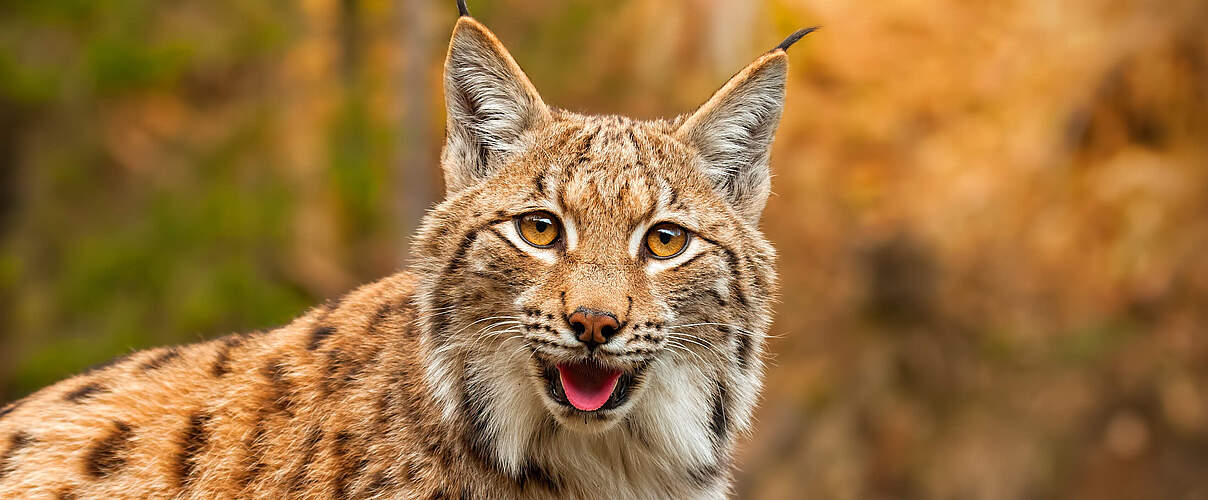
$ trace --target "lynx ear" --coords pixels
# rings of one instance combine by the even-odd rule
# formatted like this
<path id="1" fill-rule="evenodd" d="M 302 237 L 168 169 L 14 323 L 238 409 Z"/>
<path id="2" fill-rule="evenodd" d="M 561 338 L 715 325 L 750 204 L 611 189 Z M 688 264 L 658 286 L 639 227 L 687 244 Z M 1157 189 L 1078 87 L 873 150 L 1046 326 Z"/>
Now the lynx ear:
<path id="1" fill-rule="evenodd" d="M 713 180 L 715 188 L 750 222 L 758 221 L 770 192 L 769 154 L 772 140 L 779 123 L 784 101 L 787 70 L 787 47 L 816 28 L 810 28 L 795 33 L 774 49 L 763 55 L 734 76 L 703 105 L 684 121 L 676 131 L 676 136 L 696 149 L 701 159 L 701 169 Z"/>
<path id="2" fill-rule="evenodd" d="M 448 193 L 452 193 L 473 185 L 492 174 L 510 155 L 523 148 L 526 131 L 550 118 L 550 112 L 524 73 L 496 37 L 485 26 L 464 14 L 458 20 L 452 36 L 445 64 L 444 85 L 447 114 L 447 136 L 441 159 Z"/>

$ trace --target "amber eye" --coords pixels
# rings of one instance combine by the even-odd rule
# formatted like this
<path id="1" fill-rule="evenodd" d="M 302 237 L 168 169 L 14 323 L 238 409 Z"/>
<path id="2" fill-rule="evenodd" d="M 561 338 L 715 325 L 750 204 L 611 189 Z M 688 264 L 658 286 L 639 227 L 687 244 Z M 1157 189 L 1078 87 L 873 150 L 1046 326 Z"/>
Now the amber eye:
<path id="1" fill-rule="evenodd" d="M 664 259 L 670 258 L 679 254 L 686 248 L 689 237 L 688 231 L 678 225 L 664 222 L 654 226 L 646 235 L 646 247 L 655 258 Z"/>
<path id="2" fill-rule="evenodd" d="M 552 246 L 558 239 L 560 235 L 560 228 L 558 220 L 555 216 L 545 211 L 526 213 L 516 218 L 517 231 L 526 242 L 536 247 L 545 248 Z"/>

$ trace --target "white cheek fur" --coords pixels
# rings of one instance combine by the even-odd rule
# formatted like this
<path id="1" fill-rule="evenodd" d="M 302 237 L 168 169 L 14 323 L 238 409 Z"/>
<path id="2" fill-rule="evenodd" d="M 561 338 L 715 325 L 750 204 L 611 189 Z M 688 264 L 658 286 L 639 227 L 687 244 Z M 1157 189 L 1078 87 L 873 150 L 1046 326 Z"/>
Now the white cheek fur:
<path id="1" fill-rule="evenodd" d="M 578 240 L 576 227 L 572 218 L 567 217 L 562 219 L 564 233 L 563 237 L 565 238 L 567 251 L 573 251 L 577 246 L 577 242 Z"/>

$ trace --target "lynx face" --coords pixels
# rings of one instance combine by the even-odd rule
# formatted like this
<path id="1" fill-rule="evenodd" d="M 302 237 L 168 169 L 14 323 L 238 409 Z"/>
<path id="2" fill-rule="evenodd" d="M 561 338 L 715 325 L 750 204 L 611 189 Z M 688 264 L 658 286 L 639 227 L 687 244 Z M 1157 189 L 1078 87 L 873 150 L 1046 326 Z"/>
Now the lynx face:
<path id="1" fill-rule="evenodd" d="M 508 470 L 520 470 L 535 457 L 574 459 L 583 453 L 607 454 L 608 440 L 637 443 L 680 457 L 688 466 L 724 468 L 730 433 L 744 429 L 760 388 L 762 346 L 770 318 L 769 302 L 775 291 L 774 252 L 755 227 L 769 192 L 768 150 L 782 109 L 787 59 L 781 47 L 764 55 L 733 78 L 694 114 L 669 121 L 636 121 L 621 117 L 586 116 L 547 107 L 498 40 L 478 22 L 463 16 L 455 29 L 446 63 L 445 91 L 449 114 L 448 137 L 442 157 L 449 197 L 426 218 L 415 248 L 426 280 L 420 289 L 429 360 L 427 374 L 450 420 L 462 419 L 477 432 L 476 444 L 483 457 Z"/>

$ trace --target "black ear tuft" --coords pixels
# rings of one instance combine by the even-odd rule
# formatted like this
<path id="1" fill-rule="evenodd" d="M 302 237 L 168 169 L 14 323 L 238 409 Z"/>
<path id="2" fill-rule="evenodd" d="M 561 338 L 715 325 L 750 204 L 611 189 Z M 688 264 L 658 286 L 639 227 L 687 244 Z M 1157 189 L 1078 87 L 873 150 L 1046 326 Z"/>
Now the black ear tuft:
<path id="1" fill-rule="evenodd" d="M 786 50 L 802 38 L 820 28 L 820 25 L 799 30 L 788 36 L 788 37 L 772 50 Z"/>
<path id="2" fill-rule="evenodd" d="M 467 5 L 465 0 L 457 0 L 457 4 L 459 13 L 459 16 L 465 17 L 469 17 L 470 13 Z"/>

